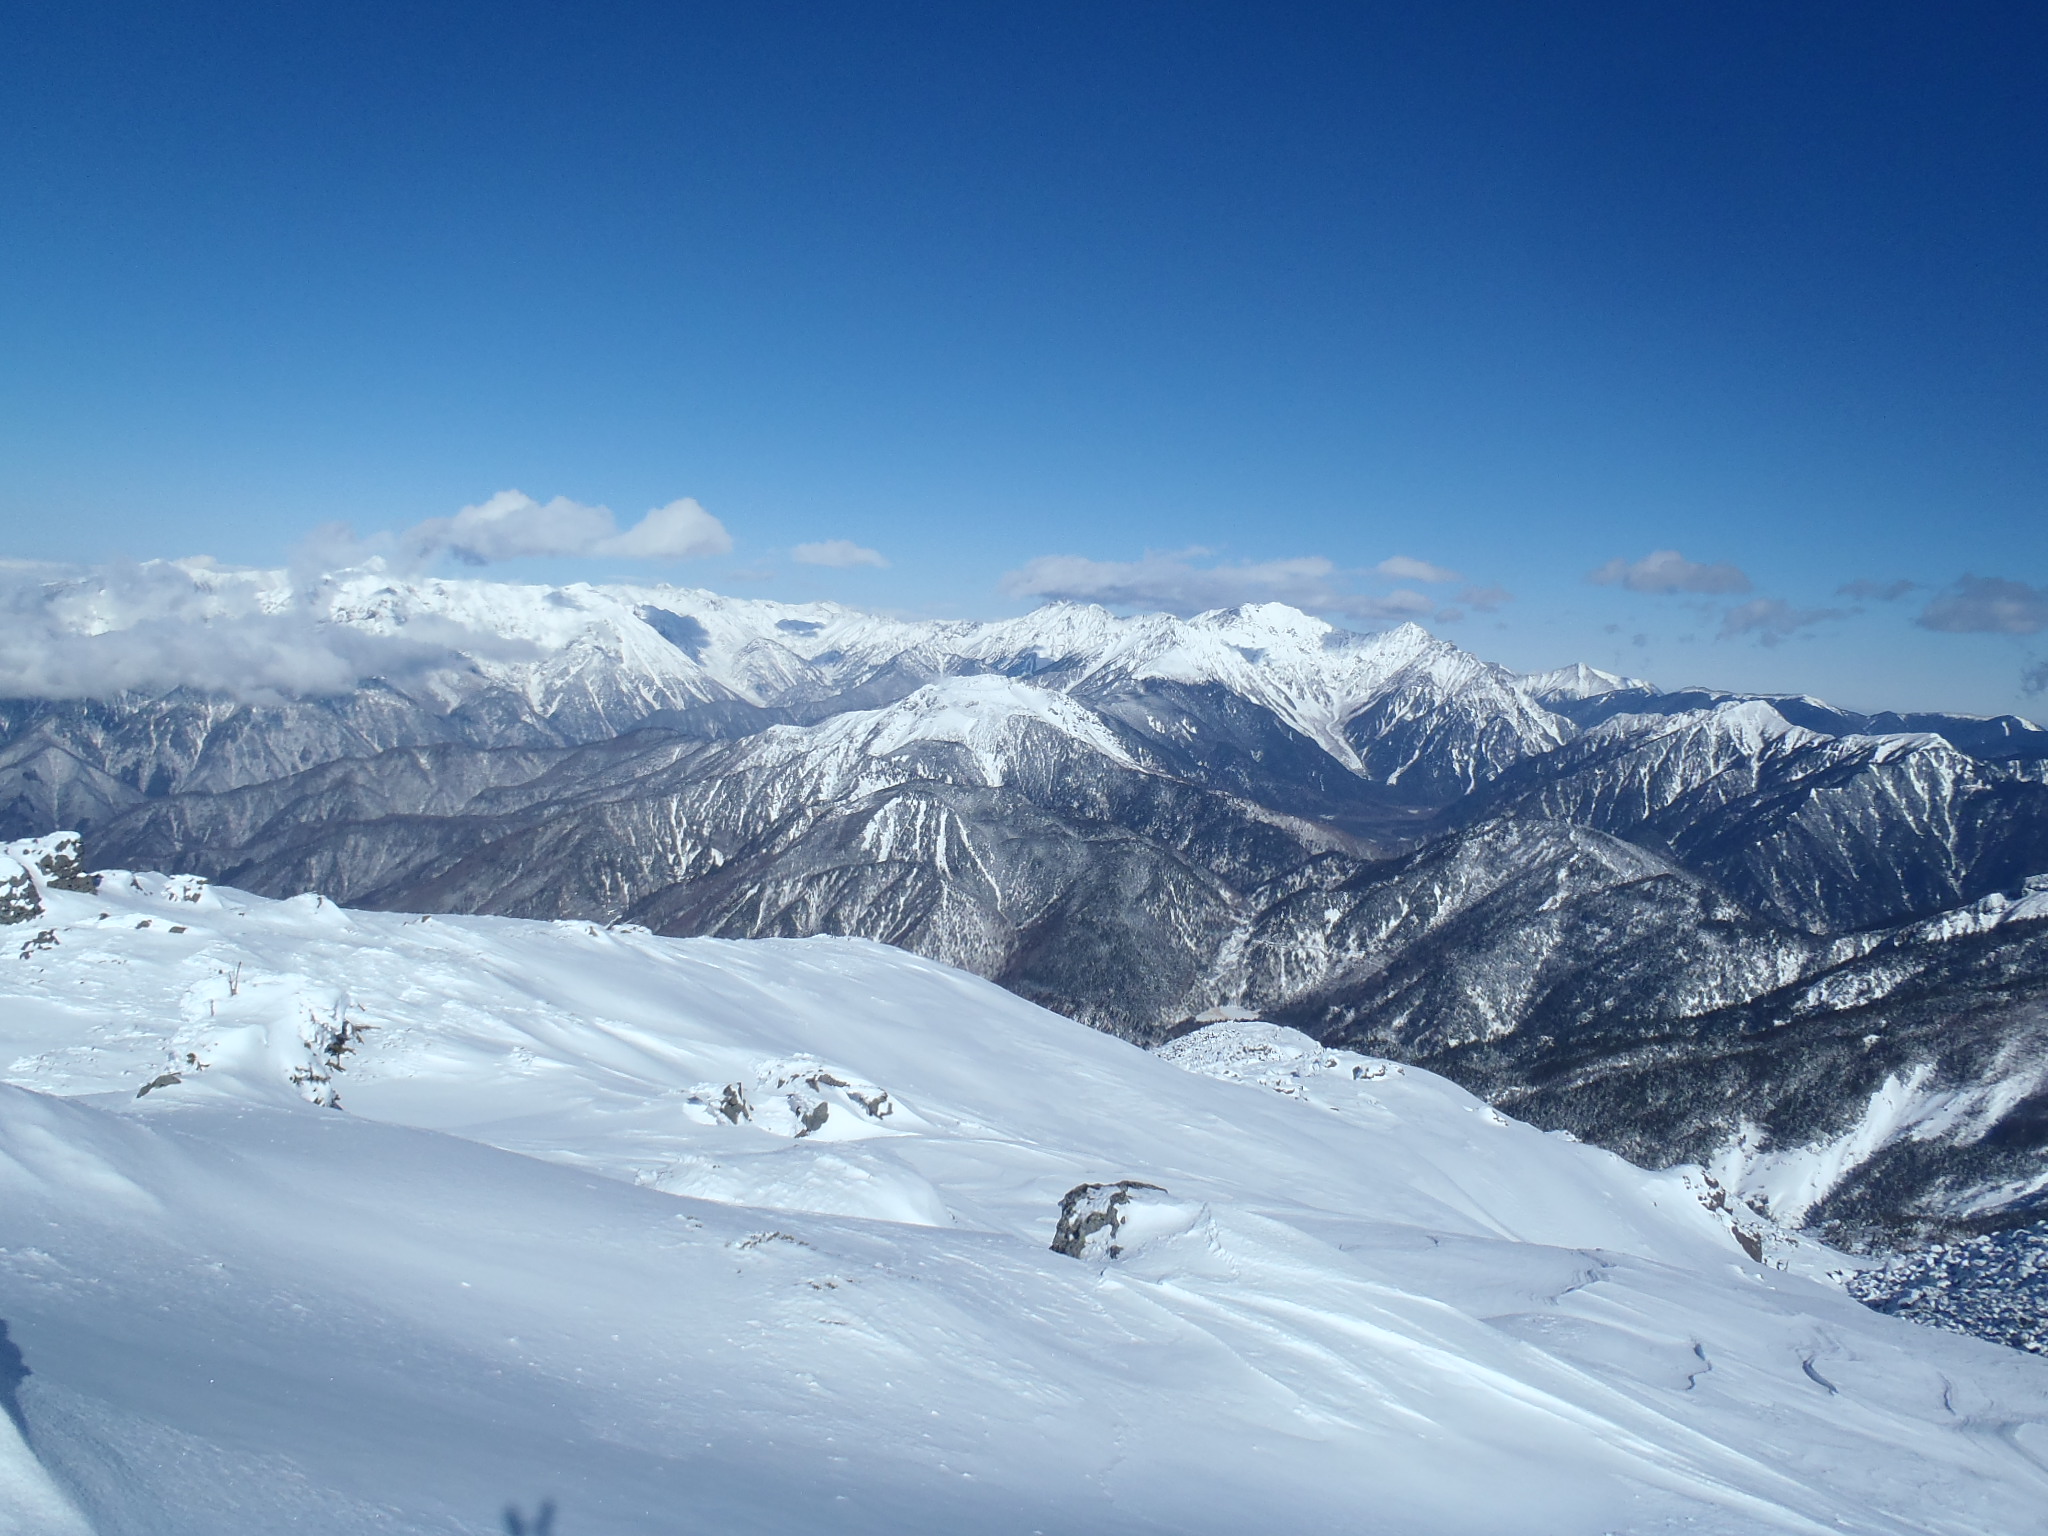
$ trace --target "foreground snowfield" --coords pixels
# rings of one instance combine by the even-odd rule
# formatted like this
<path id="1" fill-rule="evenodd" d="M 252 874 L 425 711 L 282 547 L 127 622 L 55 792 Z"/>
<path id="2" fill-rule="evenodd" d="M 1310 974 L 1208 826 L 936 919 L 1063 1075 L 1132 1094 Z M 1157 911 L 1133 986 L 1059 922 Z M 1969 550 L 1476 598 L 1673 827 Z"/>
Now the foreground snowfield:
<path id="1" fill-rule="evenodd" d="M 348 912 L 312 896 L 276 903 L 188 880 L 110 872 L 95 893 L 49 888 L 46 844 L 18 845 L 45 911 L 0 929 L 0 1283 L 0 1314 L 29 1374 L 0 1361 L 0 1532 L 268 1536 L 280 1532 L 489 1532 L 507 1502 L 558 1501 L 558 1536 L 708 1532 L 1219 1533 L 1285 1527 L 1395 1533 L 2031 1532 L 2048 1506 L 2048 1362 L 1871 1313 L 1816 1277 L 1834 1256 L 1776 1242 L 1754 1263 L 1696 1174 L 1651 1172 L 1503 1118 L 1449 1083 L 1254 1023 L 1218 1024 L 1151 1056 L 944 967 L 865 941 L 677 941 L 583 925 Z M 1140 1180 L 1113 1258 L 1101 1233 L 1080 1260 L 1050 1250 L 1062 1196 L 1079 1183 Z"/>

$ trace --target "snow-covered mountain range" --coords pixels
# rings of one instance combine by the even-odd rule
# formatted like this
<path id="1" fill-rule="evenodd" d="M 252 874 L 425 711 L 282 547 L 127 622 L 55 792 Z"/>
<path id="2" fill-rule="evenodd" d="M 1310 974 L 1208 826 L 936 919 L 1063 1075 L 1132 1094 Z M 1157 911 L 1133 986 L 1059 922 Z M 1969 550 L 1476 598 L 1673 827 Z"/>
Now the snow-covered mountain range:
<path id="1" fill-rule="evenodd" d="M 965 673 L 998 673 L 1077 698 L 1183 767 L 1227 784 L 1234 774 L 1259 790 L 1290 769 L 1360 807 L 1430 806 L 1463 792 L 1517 758 L 1558 744 L 1568 726 L 1529 697 L 1516 677 L 1409 626 L 1375 637 L 1344 631 L 1275 603 L 1181 620 L 1162 614 L 1121 620 L 1098 608 L 1059 604 L 1013 620 L 985 624 L 901 622 L 825 603 L 789 605 L 672 588 L 524 587 L 461 581 L 389 582 L 359 573 L 295 591 L 285 576 L 191 571 L 210 606 L 180 623 L 226 628 L 297 613 L 309 644 L 343 650 L 367 686 L 295 695 L 265 686 L 236 699 L 221 690 L 21 690 L 7 708 L 6 814 L 83 826 L 164 792 L 229 790 L 323 762 L 397 746 L 546 747 L 600 742 L 651 725 L 720 736 L 894 703 L 924 685 Z M 136 613 L 104 610 L 83 592 L 61 613 L 80 650 L 140 626 Z M 1300 762 L 1267 763 L 1290 747 Z"/>
<path id="2" fill-rule="evenodd" d="M 0 1531 L 28 1536 L 479 1535 L 552 1499 L 559 1536 L 812 1532 L 1232 1533 L 1284 1523 L 1431 1536 L 1757 1535 L 1964 1536 L 2032 1529 L 2048 1496 L 2048 1360 L 1877 1313 L 1840 1287 L 1860 1262 L 1775 1227 L 1699 1166 L 1655 1171 L 1509 1118 L 1439 1076 L 1260 1021 L 1211 1022 L 1149 1053 L 939 963 L 858 938 L 731 942 L 660 937 L 634 926 L 349 910 L 315 894 L 274 901 L 185 876 L 82 869 L 70 838 L 0 850 Z M 978 712 L 947 729 L 1000 753 Z M 876 740 L 849 723 L 840 750 Z"/>
<path id="3" fill-rule="evenodd" d="M 992 624 L 907 622 L 824 604 L 786 605 L 662 587 L 529 587 L 351 574 L 314 581 L 190 568 L 173 623 L 125 588 L 52 587 L 42 663 L 16 665 L 18 699 L 0 704 L 0 832 L 29 836 L 77 826 L 95 863 L 194 872 L 277 897 L 312 891 L 355 906 L 642 924 L 671 935 L 871 937 L 974 972 L 1097 1028 L 1154 1043 L 1219 1010 L 1259 1013 L 1335 1044 L 1428 1065 L 1521 1115 L 1659 1166 L 1685 1159 L 1718 1167 L 1743 1199 L 1861 1247 L 2030 1223 L 2048 1195 L 2048 923 L 2034 878 L 2048 873 L 2048 731 L 2014 718 L 1856 715 L 1807 698 L 1675 692 L 1582 666 L 1520 676 L 1409 626 L 1366 636 L 1269 604 L 1181 619 L 1062 605 Z M 177 687 L 130 655 L 142 632 L 251 657 L 249 686 Z M 354 683 L 290 688 L 271 655 L 293 647 L 326 658 Z"/>

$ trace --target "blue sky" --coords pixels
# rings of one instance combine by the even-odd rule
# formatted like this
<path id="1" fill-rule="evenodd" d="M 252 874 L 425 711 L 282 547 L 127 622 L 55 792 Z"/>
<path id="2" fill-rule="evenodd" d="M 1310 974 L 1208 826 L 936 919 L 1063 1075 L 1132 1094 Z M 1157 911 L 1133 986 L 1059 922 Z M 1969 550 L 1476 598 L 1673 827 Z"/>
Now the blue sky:
<path id="1" fill-rule="evenodd" d="M 732 547 L 593 536 L 481 568 L 512 577 L 657 579 L 939 615 L 996 615 L 1051 592 L 1171 605 L 1285 595 L 1362 625 L 1410 611 L 1476 652 L 1526 668 L 1582 659 L 1676 683 L 1810 690 L 1856 706 L 2048 710 L 2022 679 L 2048 656 L 2048 12 L 2037 5 L 1494 4 L 628 5 L 18 6 L 0 72 L 0 556 L 73 562 L 207 553 L 234 563 L 282 563 L 322 523 L 395 538 L 508 490 L 616 512 L 615 529 L 690 497 L 727 529 Z"/>

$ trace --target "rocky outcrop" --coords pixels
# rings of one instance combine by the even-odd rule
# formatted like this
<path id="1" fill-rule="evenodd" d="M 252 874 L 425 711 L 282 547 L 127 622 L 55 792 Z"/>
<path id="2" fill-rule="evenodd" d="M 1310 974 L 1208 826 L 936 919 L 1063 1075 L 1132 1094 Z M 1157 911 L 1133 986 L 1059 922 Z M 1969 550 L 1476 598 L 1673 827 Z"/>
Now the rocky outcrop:
<path id="1" fill-rule="evenodd" d="M 42 893 L 47 890 L 88 894 L 95 889 L 94 878 L 85 871 L 80 854 L 80 839 L 76 833 L 64 832 L 18 841 L 0 847 L 0 925 L 16 925 L 43 915 L 46 909 Z"/>
<path id="2" fill-rule="evenodd" d="M 80 835 L 72 832 L 61 832 L 37 840 L 29 857 L 41 875 L 43 884 L 50 889 L 78 893 L 91 893 L 97 886 L 83 864 Z"/>
<path id="3" fill-rule="evenodd" d="M 1063 1197 L 1051 1250 L 1081 1260 L 1121 1258 L 1125 1249 L 1118 1240 L 1125 1227 L 1132 1202 L 1146 1194 L 1167 1194 L 1160 1186 L 1133 1180 L 1111 1182 L 1078 1185 Z"/>
<path id="4" fill-rule="evenodd" d="M 12 925 L 26 922 L 43 915 L 44 907 L 35 883 L 27 870 L 15 864 L 11 871 L 8 867 L 12 860 L 0 860 L 0 925 Z"/>

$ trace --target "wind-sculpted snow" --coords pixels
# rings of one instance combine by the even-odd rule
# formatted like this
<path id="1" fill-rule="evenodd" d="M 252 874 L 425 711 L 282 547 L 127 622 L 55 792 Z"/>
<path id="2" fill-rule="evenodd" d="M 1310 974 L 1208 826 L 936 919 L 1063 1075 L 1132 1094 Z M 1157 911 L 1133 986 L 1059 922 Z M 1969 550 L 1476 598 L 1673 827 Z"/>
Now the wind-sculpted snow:
<path id="1" fill-rule="evenodd" d="M 1789 1237 L 1758 1245 L 1698 1169 L 1655 1173 L 1508 1119 L 1440 1078 L 1255 1022 L 1208 1025 L 1153 1056 L 948 968 L 861 940 L 687 941 L 596 925 L 350 911 L 313 896 L 273 902 L 188 878 L 104 871 L 95 892 L 55 890 L 22 848 L 46 909 L 22 954 L 0 957 L 0 1087 L 1 1507 L 37 1533 L 482 1532 L 508 1502 L 555 1501 L 561 1536 L 739 1532 L 1240 1532 L 1273 1522 L 1434 1535 L 1809 1531 L 1958 1536 L 2027 1528 L 2048 1492 L 2048 1364 L 1874 1313 L 1818 1277 L 1840 1258 Z M 1063 1202 L 1086 1185 L 1137 1197 L 1112 1241 L 1052 1251 Z"/>
<path id="2" fill-rule="evenodd" d="M 1668 857 L 1582 826 L 1508 818 L 1465 831 L 1397 861 L 1363 859 L 1336 833 L 1188 784 L 1156 752 L 1065 697 L 997 677 L 932 684 L 891 707 L 715 744 L 644 733 L 564 753 L 392 753 L 214 797 L 176 796 L 131 819 L 115 848 L 131 863 L 171 862 L 186 849 L 205 873 L 274 891 L 315 890 L 373 906 L 637 920 L 667 932 L 767 938 L 836 933 L 874 937 L 975 971 L 1070 1015 L 1140 1040 L 1220 1002 L 1270 1009 L 1327 1037 L 1426 1063 L 1546 1124 L 1563 1126 L 1653 1165 L 1745 1145 L 1799 1148 L 1849 1139 L 1858 1150 L 1803 1212 L 1860 1245 L 1993 1218 L 2009 1186 L 2014 1219 L 2048 1152 L 2016 1103 L 1998 1136 L 1855 1139 L 1854 1129 L 1886 1074 L 1930 1070 L 1958 1089 L 1998 1095 L 2015 1072 L 1995 1042 L 2034 1038 L 2024 1019 L 2040 978 L 2024 902 L 1999 934 L 1985 928 L 2002 897 L 1904 930 L 1820 938 L 1765 920 Z M 1931 1030 L 1945 995 L 1968 1025 Z"/>

